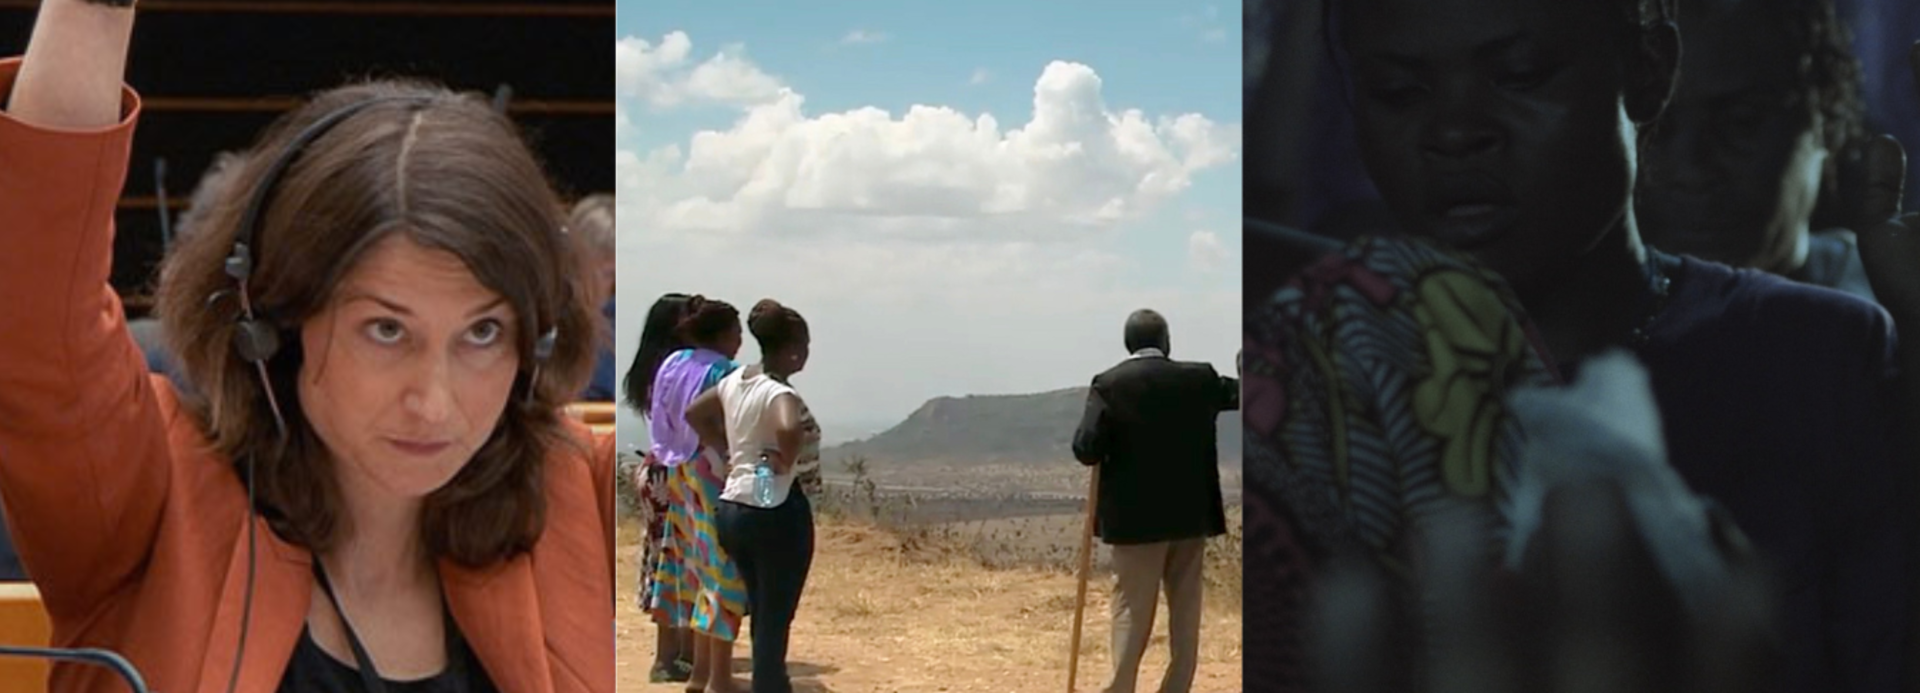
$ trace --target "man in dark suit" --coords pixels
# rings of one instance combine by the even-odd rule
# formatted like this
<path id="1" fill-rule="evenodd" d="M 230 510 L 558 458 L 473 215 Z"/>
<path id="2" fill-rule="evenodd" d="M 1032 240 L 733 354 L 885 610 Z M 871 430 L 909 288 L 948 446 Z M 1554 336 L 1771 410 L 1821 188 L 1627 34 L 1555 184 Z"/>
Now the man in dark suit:
<path id="1" fill-rule="evenodd" d="M 1128 317 L 1123 335 L 1131 357 L 1094 378 L 1083 418 L 1074 437 L 1073 452 L 1081 464 L 1100 467 L 1095 534 L 1111 547 L 1115 584 L 1112 644 L 1116 669 L 1108 693 L 1132 693 L 1153 626 L 1157 594 L 1163 586 L 1168 597 L 1171 659 L 1160 693 L 1186 693 L 1191 687 L 1198 661 L 1205 541 L 1226 531 L 1219 476 L 1216 431 L 1218 414 L 1239 409 L 1239 380 L 1219 375 L 1209 364 L 1176 362 L 1169 358 L 1170 340 L 1166 319 L 1152 310 L 1138 310 Z"/>

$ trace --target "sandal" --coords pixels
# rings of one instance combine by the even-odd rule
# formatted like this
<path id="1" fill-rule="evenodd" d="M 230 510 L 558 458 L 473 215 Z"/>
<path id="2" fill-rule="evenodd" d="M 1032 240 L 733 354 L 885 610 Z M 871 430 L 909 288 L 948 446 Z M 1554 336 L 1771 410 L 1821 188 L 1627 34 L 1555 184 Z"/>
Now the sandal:
<path id="1" fill-rule="evenodd" d="M 672 683 L 685 682 L 689 680 L 693 669 L 691 662 L 683 659 L 678 659 L 670 663 L 654 665 L 650 672 L 650 683 Z"/>

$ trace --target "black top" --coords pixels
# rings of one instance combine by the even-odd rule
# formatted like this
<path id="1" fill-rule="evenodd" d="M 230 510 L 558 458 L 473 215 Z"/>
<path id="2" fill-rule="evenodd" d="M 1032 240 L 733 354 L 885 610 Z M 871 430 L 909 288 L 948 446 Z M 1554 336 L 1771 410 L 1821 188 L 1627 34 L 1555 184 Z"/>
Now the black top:
<path id="1" fill-rule="evenodd" d="M 1221 376 L 1209 364 L 1178 362 L 1150 352 L 1130 358 L 1093 379 L 1085 415 L 1073 439 L 1074 456 L 1085 465 L 1100 465 L 1096 534 L 1109 544 L 1136 544 L 1212 537 L 1226 533 L 1218 466 L 1217 421 L 1220 413 L 1239 409 L 1239 380 Z"/>
<path id="2" fill-rule="evenodd" d="M 495 688 L 461 634 L 458 625 L 444 607 L 446 652 L 446 667 L 441 672 L 426 678 L 408 681 L 395 681 L 379 676 L 376 668 L 339 604 L 322 564 L 316 560 L 313 567 L 316 580 L 326 598 L 336 607 L 358 666 L 339 661 L 319 647 L 312 637 L 310 627 L 303 630 L 278 689 L 282 693 L 497 693 Z"/>
<path id="3" fill-rule="evenodd" d="M 277 690 L 282 693 L 371 693 L 355 667 L 333 657 L 318 646 L 308 629 L 303 632 Z M 495 693 L 496 689 L 449 617 L 447 633 L 448 646 L 447 669 L 428 678 L 409 681 L 398 681 L 382 678 L 385 689 L 391 693 Z"/>

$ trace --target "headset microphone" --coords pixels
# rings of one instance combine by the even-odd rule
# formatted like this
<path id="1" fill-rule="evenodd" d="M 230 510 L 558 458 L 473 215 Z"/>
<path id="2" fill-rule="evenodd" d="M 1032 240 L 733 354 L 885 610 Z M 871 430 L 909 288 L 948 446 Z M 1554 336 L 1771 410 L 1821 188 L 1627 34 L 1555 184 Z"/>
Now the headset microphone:
<path id="1" fill-rule="evenodd" d="M 256 186 L 240 219 L 232 251 L 223 263 L 224 272 L 235 282 L 235 287 L 209 297 L 210 303 L 230 292 L 239 304 L 240 315 L 236 322 L 232 339 L 236 354 L 253 367 L 274 420 L 281 447 L 287 444 L 289 432 L 267 369 L 267 364 L 280 348 L 279 328 L 269 321 L 261 319 L 254 309 L 249 289 L 249 281 L 255 266 L 258 228 L 272 193 L 292 163 L 309 145 L 341 122 L 376 105 L 387 103 L 405 103 L 417 108 L 431 102 L 428 97 L 380 97 L 354 103 L 324 115 L 301 131 L 271 163 Z M 238 639 L 227 690 L 233 693 L 237 687 L 250 627 L 257 559 L 257 536 L 256 452 L 248 451 L 245 472 L 247 503 L 247 570 Z"/>
<path id="2" fill-rule="evenodd" d="M 155 158 L 154 167 L 154 176 L 158 218 L 163 250 L 171 247 L 172 241 L 171 215 L 166 187 L 167 163 L 164 157 Z"/>
<path id="3" fill-rule="evenodd" d="M 234 282 L 234 287 L 209 296 L 210 304 L 231 293 L 240 307 L 232 338 L 235 354 L 252 365 L 276 425 L 281 447 L 289 441 L 289 433 L 266 365 L 281 348 L 281 329 L 269 319 L 263 319 L 253 305 L 249 284 L 258 258 L 258 234 L 269 199 L 281 179 L 304 149 L 340 123 L 379 104 L 398 103 L 419 109 L 435 99 L 424 96 L 377 97 L 347 105 L 324 115 L 298 133 L 264 171 L 239 220 L 233 248 L 224 262 L 224 271 Z M 238 643 L 227 692 L 236 691 L 250 624 L 255 577 L 257 508 L 255 473 L 256 454 L 248 452 L 246 462 L 248 561 Z M 553 355 L 557 341 L 557 326 L 548 326 L 535 341 L 533 352 L 534 363 L 527 386 L 526 401 L 532 402 L 543 363 Z M 495 97 L 496 109 L 503 109 L 512 89 L 503 84 Z"/>

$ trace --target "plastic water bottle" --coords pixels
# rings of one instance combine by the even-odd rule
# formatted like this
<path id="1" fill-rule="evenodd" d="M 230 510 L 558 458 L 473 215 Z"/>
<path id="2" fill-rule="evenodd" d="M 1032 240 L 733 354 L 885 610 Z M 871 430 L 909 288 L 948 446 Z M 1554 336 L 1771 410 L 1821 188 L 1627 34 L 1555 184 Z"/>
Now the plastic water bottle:
<path id="1" fill-rule="evenodd" d="M 754 491 L 757 502 L 761 507 L 772 507 L 774 494 L 775 476 L 770 464 L 770 460 L 768 454 L 762 453 L 754 471 Z"/>

